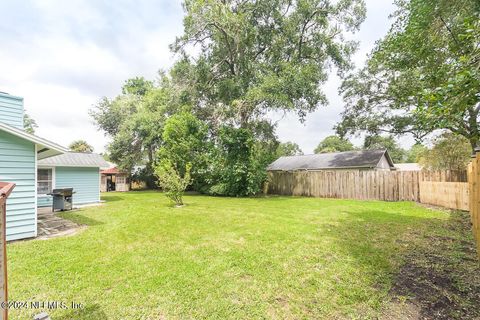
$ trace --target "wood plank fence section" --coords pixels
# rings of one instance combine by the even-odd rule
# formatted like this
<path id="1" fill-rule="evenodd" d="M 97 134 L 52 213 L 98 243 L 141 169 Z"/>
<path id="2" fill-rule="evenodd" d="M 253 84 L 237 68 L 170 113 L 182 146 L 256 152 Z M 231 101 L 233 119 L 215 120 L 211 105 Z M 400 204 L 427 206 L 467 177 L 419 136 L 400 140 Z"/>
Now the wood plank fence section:
<path id="1" fill-rule="evenodd" d="M 419 181 L 420 201 L 421 203 L 434 205 L 452 209 L 469 211 L 469 191 L 468 193 L 469 185 L 465 182 L 443 182 L 423 181 Z"/>
<path id="2" fill-rule="evenodd" d="M 428 171 L 418 171 L 419 175 L 419 180 L 422 181 L 451 182 L 468 182 L 468 176 L 466 170 L 430 170 Z"/>
<path id="3" fill-rule="evenodd" d="M 477 151 L 475 156 L 470 163 L 468 167 L 468 173 L 469 195 L 469 206 L 471 218 L 473 233 L 474 234 L 477 246 L 477 252 L 480 257 L 480 191 L 480 152 Z"/>
<path id="4" fill-rule="evenodd" d="M 419 176 L 418 172 L 412 171 L 297 171 L 291 172 L 279 171 L 269 172 L 268 193 L 273 194 L 301 196 L 309 196 L 327 198 L 336 198 L 368 200 L 403 201 L 419 201 Z"/>

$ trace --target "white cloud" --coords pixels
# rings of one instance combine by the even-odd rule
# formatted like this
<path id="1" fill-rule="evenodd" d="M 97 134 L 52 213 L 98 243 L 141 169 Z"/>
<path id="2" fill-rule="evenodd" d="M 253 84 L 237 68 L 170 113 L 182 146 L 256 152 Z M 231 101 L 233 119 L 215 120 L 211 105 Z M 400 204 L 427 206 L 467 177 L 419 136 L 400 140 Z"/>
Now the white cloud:
<path id="1" fill-rule="evenodd" d="M 38 135 L 65 145 L 76 139 L 85 139 L 94 146 L 96 151 L 101 152 L 108 140 L 97 130 L 88 114 L 88 110 L 103 96 L 112 97 L 119 93 L 122 83 L 128 78 L 138 76 L 154 79 L 159 69 L 167 69 L 172 65 L 174 58 L 168 47 L 182 31 L 183 14 L 180 1 L 140 1 L 126 0 L 106 2 L 93 0 L 73 0 L 69 1 L 53 0 L 31 1 L 0 1 L 0 41 L 6 49 L 0 51 L 0 90 L 24 97 L 26 109 L 39 124 Z M 334 74 L 326 85 L 325 90 L 331 105 L 308 115 L 306 124 L 300 124 L 296 116 L 288 115 L 279 122 L 278 134 L 282 140 L 296 141 L 306 152 L 310 152 L 321 139 L 332 133 L 332 127 L 339 119 L 339 114 L 343 109 L 341 100 L 337 92 L 339 81 Z M 386 1 L 368 0 L 367 20 L 362 26 L 361 32 L 355 36 L 362 44 L 355 58 L 356 63 L 361 64 L 377 39 L 387 32 L 389 24 L 387 17 L 394 7 Z M 274 119 L 279 120 L 282 115 L 274 114 Z"/>
<path id="2" fill-rule="evenodd" d="M 182 10 L 179 2 L 155 2 L 119 1 L 108 3 L 93 1 L 43 1 L 19 2 L 0 2 L 0 42 L 9 44 L 8 49 L 0 51 L 0 90 L 24 97 L 26 111 L 38 122 L 37 134 L 65 146 L 75 139 L 84 139 L 94 146 L 97 152 L 102 152 L 107 141 L 102 132 L 98 132 L 87 112 L 102 96 L 112 97 L 119 93 L 121 86 L 126 79 L 137 76 L 144 76 L 151 79 L 155 78 L 159 69 L 168 69 L 173 62 L 173 56 L 170 52 L 168 46 L 182 31 Z"/>

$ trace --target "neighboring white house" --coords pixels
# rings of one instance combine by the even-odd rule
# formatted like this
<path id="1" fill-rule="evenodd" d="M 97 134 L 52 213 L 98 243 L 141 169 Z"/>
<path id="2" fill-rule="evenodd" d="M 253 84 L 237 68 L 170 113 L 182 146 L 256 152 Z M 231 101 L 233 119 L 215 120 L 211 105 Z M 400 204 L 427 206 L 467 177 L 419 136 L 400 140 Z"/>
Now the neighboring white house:
<path id="1" fill-rule="evenodd" d="M 422 166 L 418 163 L 398 163 L 400 164 L 395 164 L 395 168 L 399 171 L 420 171 L 422 170 Z"/>

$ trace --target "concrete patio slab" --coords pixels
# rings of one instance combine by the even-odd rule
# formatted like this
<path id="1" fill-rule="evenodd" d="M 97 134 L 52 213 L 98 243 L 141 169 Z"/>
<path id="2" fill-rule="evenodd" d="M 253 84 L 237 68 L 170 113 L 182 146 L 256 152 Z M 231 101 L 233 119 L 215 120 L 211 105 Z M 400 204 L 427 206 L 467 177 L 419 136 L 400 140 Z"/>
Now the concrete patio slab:
<path id="1" fill-rule="evenodd" d="M 72 235 L 85 228 L 85 226 L 80 225 L 69 220 L 59 217 L 56 212 L 54 213 L 50 207 L 45 207 L 43 208 L 38 208 L 37 235 L 37 239 L 47 239 L 61 236 Z"/>

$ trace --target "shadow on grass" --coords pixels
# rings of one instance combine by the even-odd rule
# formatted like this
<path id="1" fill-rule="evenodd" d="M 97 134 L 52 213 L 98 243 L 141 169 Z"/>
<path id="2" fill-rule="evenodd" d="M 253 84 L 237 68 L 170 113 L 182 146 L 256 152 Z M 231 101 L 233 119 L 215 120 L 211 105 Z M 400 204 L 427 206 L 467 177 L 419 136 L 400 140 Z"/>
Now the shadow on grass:
<path id="1" fill-rule="evenodd" d="M 111 202 L 124 200 L 125 198 L 120 196 L 114 195 L 112 195 L 102 194 L 101 198 L 107 202 Z"/>
<path id="2" fill-rule="evenodd" d="M 451 212 L 451 218 L 444 224 L 443 229 L 436 229 L 424 236 L 426 241 L 420 242 L 416 248 L 405 255 L 405 263 L 397 274 L 390 293 L 393 298 L 401 301 L 406 299 L 407 303 L 413 304 L 419 311 L 420 319 L 480 319 L 479 303 L 480 299 L 480 264 L 477 258 L 475 244 L 473 240 L 469 212 Z"/>
<path id="3" fill-rule="evenodd" d="M 85 307 L 81 309 L 76 309 L 61 317 L 55 317 L 55 320 L 69 320 L 74 319 L 78 320 L 87 319 L 96 319 L 101 320 L 108 319 L 108 318 L 105 313 L 98 304 L 94 304 Z"/>
<path id="4" fill-rule="evenodd" d="M 82 214 L 82 211 L 78 211 L 74 212 L 63 212 L 58 214 L 60 217 L 71 221 L 81 225 L 93 226 L 102 224 L 104 223 L 94 219 L 93 219 Z"/>
<path id="5" fill-rule="evenodd" d="M 408 310 L 415 309 L 419 319 L 479 319 L 480 313 L 478 306 L 480 299 L 480 265 L 476 256 L 475 244 L 473 240 L 469 214 L 465 212 L 451 212 L 448 220 L 421 217 L 391 212 L 365 210 L 355 212 L 345 211 L 349 217 L 337 225 L 329 226 L 328 236 L 335 238 L 335 243 L 347 254 L 354 259 L 359 268 L 368 275 L 379 289 L 388 290 L 391 304 L 387 304 L 386 310 L 380 319 L 390 319 L 407 318 Z M 391 258 L 395 255 L 401 255 L 401 265 L 391 270 Z M 400 304 L 400 314 L 390 315 L 388 307 Z"/>

